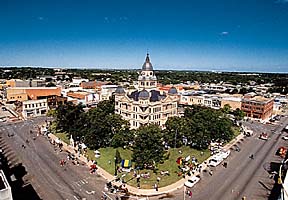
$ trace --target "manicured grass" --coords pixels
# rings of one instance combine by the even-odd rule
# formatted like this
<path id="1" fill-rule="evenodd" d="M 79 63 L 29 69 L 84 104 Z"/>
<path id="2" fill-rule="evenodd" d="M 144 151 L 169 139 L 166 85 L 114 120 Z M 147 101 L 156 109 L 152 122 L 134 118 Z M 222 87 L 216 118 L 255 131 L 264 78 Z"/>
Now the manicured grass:
<path id="1" fill-rule="evenodd" d="M 70 141 L 66 133 L 56 133 L 55 136 L 62 140 L 64 142 L 69 145 L 70 143 Z"/>
<path id="2" fill-rule="evenodd" d="M 176 162 L 177 158 L 181 156 L 184 158 L 190 155 L 191 157 L 194 156 L 198 161 L 198 163 L 202 163 L 205 160 L 210 156 L 210 150 L 204 150 L 202 156 L 200 151 L 196 150 L 186 146 L 180 148 L 174 149 L 172 148 L 168 150 L 166 154 L 169 154 L 169 158 L 164 161 L 163 163 L 158 165 L 156 171 L 150 170 L 140 170 L 136 173 L 142 174 L 149 173 L 151 178 L 140 178 L 140 188 L 145 189 L 152 189 L 155 183 L 157 183 L 157 177 L 160 177 L 161 179 L 159 182 L 159 187 L 163 187 L 171 184 L 181 179 L 183 177 L 177 175 L 180 171 Z M 109 173 L 114 175 L 115 171 L 115 164 L 114 158 L 116 153 L 116 149 L 111 147 L 101 148 L 99 150 L 101 154 L 100 158 L 95 158 L 95 154 L 93 150 L 88 149 L 87 153 L 88 159 L 92 160 L 96 160 L 98 165 Z M 128 184 L 136 187 L 137 185 L 136 179 L 133 175 L 133 170 L 129 173 L 124 172 L 118 173 L 118 177 L 124 176 L 122 179 Z M 131 160 L 132 156 L 132 151 L 129 149 L 117 148 L 120 153 L 121 158 L 124 159 Z M 69 139 L 66 133 L 56 133 L 55 135 L 63 141 L 69 145 Z M 160 172 L 163 171 L 169 171 L 169 175 L 161 175 Z M 132 163 L 132 168 L 134 168 L 134 163 Z M 181 153 L 178 152 L 181 150 Z M 120 164 L 117 165 L 120 166 Z"/>
<path id="3" fill-rule="evenodd" d="M 178 166 L 176 162 L 176 159 L 181 156 L 184 158 L 190 155 L 191 157 L 193 156 L 198 160 L 199 164 L 209 157 L 210 153 L 208 150 L 204 151 L 202 156 L 200 151 L 198 151 L 189 147 L 183 147 L 176 149 L 171 149 L 168 151 L 170 154 L 169 159 L 165 160 L 163 164 L 159 164 L 159 165 L 157 170 L 155 174 L 152 170 L 140 170 L 139 173 L 142 174 L 146 173 L 150 173 L 150 178 L 140 178 L 140 187 L 143 189 L 152 189 L 154 184 L 157 182 L 157 177 L 160 177 L 161 179 L 159 183 L 159 187 L 167 186 L 173 183 L 182 178 L 178 176 L 177 172 L 179 172 Z M 115 171 L 115 167 L 114 160 L 116 149 L 110 147 L 106 148 L 102 148 L 98 150 L 101 152 L 101 157 L 97 159 L 94 157 L 94 153 L 91 149 L 87 153 L 89 158 L 97 161 L 98 165 L 104 169 L 111 174 L 114 175 Z M 136 187 L 137 185 L 136 178 L 133 177 L 133 170 L 129 173 L 123 172 L 119 174 L 118 172 L 118 178 L 125 174 L 125 176 L 123 179 L 128 184 Z M 132 151 L 127 149 L 118 148 L 122 159 L 131 159 Z M 159 172 L 163 170 L 164 171 L 169 171 L 170 175 L 162 176 Z M 132 168 L 134 168 L 134 163 L 132 163 Z M 183 151 L 180 155 L 179 150 Z M 120 166 L 120 164 L 117 165 Z"/>
<path id="4" fill-rule="evenodd" d="M 236 126 L 234 126 L 233 125 L 232 130 L 234 134 L 234 137 L 237 137 L 240 133 L 240 128 Z"/>
<path id="5" fill-rule="evenodd" d="M 102 168 L 104 169 L 111 174 L 114 175 L 115 171 L 115 163 L 114 158 L 116 153 L 116 149 L 111 147 L 106 147 L 108 148 L 100 148 L 99 150 L 101 154 L 102 155 L 98 158 L 95 158 L 95 154 L 94 151 L 89 149 L 87 152 L 88 158 L 91 160 L 96 160 L 98 165 Z M 122 159 L 132 160 L 131 159 L 132 151 L 130 150 L 125 149 L 121 148 L 117 148 L 120 153 Z"/>

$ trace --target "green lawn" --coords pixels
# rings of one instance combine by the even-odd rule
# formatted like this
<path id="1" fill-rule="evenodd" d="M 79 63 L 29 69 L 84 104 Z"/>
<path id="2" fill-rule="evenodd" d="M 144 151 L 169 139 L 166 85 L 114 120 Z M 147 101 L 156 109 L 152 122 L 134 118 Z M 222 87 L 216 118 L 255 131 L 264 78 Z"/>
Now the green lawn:
<path id="1" fill-rule="evenodd" d="M 66 143 L 66 144 L 70 144 L 70 141 L 66 133 L 56 133 L 55 136 L 57 137 Z"/>
<path id="2" fill-rule="evenodd" d="M 176 160 L 179 156 L 186 157 L 189 155 L 194 156 L 200 163 L 209 157 L 210 153 L 208 150 L 202 152 L 205 153 L 201 156 L 199 151 L 192 149 L 189 147 L 184 147 L 176 149 L 169 149 L 170 154 L 169 159 L 165 160 L 164 164 L 159 164 L 158 169 L 154 174 L 152 170 L 140 170 L 139 173 L 143 173 L 148 172 L 150 173 L 150 178 L 140 178 L 140 184 L 141 188 L 146 189 L 152 189 L 154 184 L 156 183 L 157 177 L 160 177 L 161 179 L 159 183 L 159 187 L 167 186 L 173 183 L 182 178 L 178 176 L 177 172 L 179 172 L 178 166 Z M 114 171 L 115 167 L 114 160 L 116 149 L 110 147 L 108 148 L 102 148 L 98 150 L 101 152 L 101 158 L 96 159 L 92 150 L 89 150 L 87 153 L 89 158 L 97 161 L 98 165 L 104 169 L 111 174 L 114 175 Z M 137 186 L 136 180 L 133 176 L 133 170 L 129 173 L 124 172 L 120 174 L 118 172 L 118 177 L 123 176 L 121 175 L 126 174 L 124 178 L 123 178 L 128 184 L 133 186 Z M 129 150 L 121 148 L 118 148 L 122 159 L 131 159 L 132 152 Z M 161 170 L 165 171 L 169 171 L 170 175 L 162 176 L 160 173 Z M 132 162 L 132 168 L 135 166 Z M 179 150 L 181 150 L 182 154 L 179 153 Z"/>
<path id="3" fill-rule="evenodd" d="M 173 183 L 182 178 L 182 176 L 178 177 L 178 172 L 180 171 L 176 162 L 177 158 L 181 156 L 184 158 L 190 155 L 191 157 L 194 156 L 198 161 L 198 163 L 202 163 L 205 160 L 210 156 L 209 150 L 203 151 L 204 155 L 200 155 L 201 151 L 195 150 L 185 146 L 180 148 L 175 149 L 171 148 L 166 154 L 170 154 L 168 159 L 165 160 L 164 163 L 158 165 L 158 167 L 155 173 L 151 170 L 140 170 L 139 173 L 141 174 L 146 173 L 150 173 L 150 178 L 140 178 L 140 187 L 143 189 L 152 189 L 154 184 L 157 182 L 157 177 L 160 177 L 161 179 L 159 183 L 159 187 L 167 186 Z M 109 173 L 114 175 L 115 171 L 115 165 L 114 160 L 116 149 L 111 147 L 103 148 L 99 149 L 101 154 L 100 158 L 95 158 L 94 150 L 87 149 L 87 155 L 90 160 L 96 160 L 98 165 Z M 118 174 L 118 178 L 125 174 L 125 176 L 123 179 L 128 184 L 136 187 L 137 185 L 136 180 L 133 176 L 133 170 L 129 173 L 123 172 Z M 117 148 L 120 153 L 122 159 L 126 159 L 131 160 L 132 155 L 132 151 L 128 149 Z M 56 133 L 55 135 L 63 141 L 69 145 L 69 139 L 66 133 Z M 164 176 L 159 173 L 163 170 L 164 171 L 169 171 L 170 175 L 166 175 Z M 132 163 L 132 168 L 134 168 L 134 163 Z M 179 150 L 183 151 L 180 155 Z M 234 134 L 237 135 L 237 131 L 235 131 Z M 117 165 L 120 166 L 120 164 Z"/>
<path id="4" fill-rule="evenodd" d="M 240 133 L 240 128 L 236 126 L 232 126 L 232 129 L 234 134 L 234 138 L 236 138 Z"/>

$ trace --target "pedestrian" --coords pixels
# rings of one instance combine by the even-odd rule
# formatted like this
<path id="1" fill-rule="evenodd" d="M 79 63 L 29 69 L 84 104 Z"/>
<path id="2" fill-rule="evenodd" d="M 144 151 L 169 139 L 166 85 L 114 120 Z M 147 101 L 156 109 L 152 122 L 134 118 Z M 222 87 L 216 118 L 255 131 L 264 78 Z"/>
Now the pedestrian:
<path id="1" fill-rule="evenodd" d="M 209 175 L 213 176 L 211 175 L 213 175 L 213 171 L 211 169 L 209 172 Z"/>
<path id="2" fill-rule="evenodd" d="M 157 182 L 159 183 L 161 179 L 160 177 L 157 177 Z"/>
<path id="3" fill-rule="evenodd" d="M 156 182 L 154 186 L 154 187 L 157 192 L 158 190 L 158 186 Z"/>
<path id="4" fill-rule="evenodd" d="M 192 198 L 192 191 L 189 191 L 189 198 Z"/>

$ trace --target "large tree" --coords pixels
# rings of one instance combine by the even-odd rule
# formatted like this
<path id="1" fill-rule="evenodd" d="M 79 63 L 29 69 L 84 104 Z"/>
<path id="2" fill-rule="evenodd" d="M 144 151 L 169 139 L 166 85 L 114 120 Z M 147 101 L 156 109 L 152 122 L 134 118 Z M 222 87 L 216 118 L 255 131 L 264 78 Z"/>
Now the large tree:
<path id="1" fill-rule="evenodd" d="M 185 118 L 177 117 L 169 117 L 165 124 L 166 129 L 164 130 L 163 131 L 163 138 L 166 144 L 167 144 L 172 147 L 179 147 L 183 145 L 185 134 L 188 130 L 187 120 Z"/>
<path id="2" fill-rule="evenodd" d="M 185 134 L 188 140 L 188 142 L 191 146 L 199 149 L 203 149 L 207 148 L 211 141 L 229 141 L 233 136 L 232 128 L 232 124 L 231 120 L 226 117 L 222 112 L 209 108 L 205 108 L 196 112 L 192 109 L 189 108 L 185 110 L 185 116 L 189 129 Z"/>
<path id="3" fill-rule="evenodd" d="M 238 108 L 237 109 L 233 111 L 233 113 L 235 117 L 236 120 L 240 120 L 244 119 L 245 115 L 245 112 L 241 110 Z"/>
<path id="4" fill-rule="evenodd" d="M 133 148 L 133 151 L 132 158 L 135 162 L 137 167 L 144 168 L 150 166 L 151 166 L 155 167 L 159 162 L 163 160 L 164 150 L 163 144 L 162 141 L 161 130 L 158 125 L 152 124 L 148 124 L 150 125 L 143 126 L 138 129 L 136 134 L 135 141 Z"/>
<path id="5" fill-rule="evenodd" d="M 65 103 L 67 104 L 59 105 L 59 106 L 56 111 L 56 115 L 57 129 L 59 129 L 73 135 L 74 137 L 82 135 L 83 133 L 82 131 L 83 123 L 85 120 L 85 115 L 82 104 L 76 105 L 70 102 Z"/>

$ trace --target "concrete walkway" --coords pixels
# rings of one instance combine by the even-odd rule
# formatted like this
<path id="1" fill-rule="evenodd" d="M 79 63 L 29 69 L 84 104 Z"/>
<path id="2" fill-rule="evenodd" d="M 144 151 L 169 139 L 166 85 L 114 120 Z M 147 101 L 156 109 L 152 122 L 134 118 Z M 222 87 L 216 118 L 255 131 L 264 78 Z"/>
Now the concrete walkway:
<path id="1" fill-rule="evenodd" d="M 155 196 L 170 193 L 174 191 L 179 189 L 184 186 L 184 184 L 191 176 L 186 176 L 186 177 L 170 185 L 163 187 L 158 188 L 158 192 L 154 189 L 139 189 L 126 184 L 126 187 L 131 194 L 138 196 Z M 115 177 L 107 172 L 103 169 L 101 167 L 97 166 L 98 167 L 97 172 L 100 175 L 109 182 L 111 181 L 114 185 L 120 186 L 122 184 L 114 181 Z M 223 149 L 228 150 L 236 143 L 240 140 L 244 138 L 244 134 L 240 134 L 234 139 L 223 147 Z M 62 140 L 63 146 L 63 150 L 65 150 L 73 154 L 75 154 L 75 152 L 74 148 L 68 145 L 64 142 Z M 81 161 L 85 163 L 89 166 L 93 163 L 91 161 L 87 162 L 87 158 L 85 156 L 81 155 L 77 158 Z M 208 166 L 204 163 L 208 163 L 209 158 L 201 164 L 202 166 L 201 171 L 205 170 Z M 49 133 L 49 135 L 50 139 L 54 140 L 58 138 L 54 135 Z M 197 173 L 192 176 L 201 175 L 199 174 L 201 173 Z"/>

